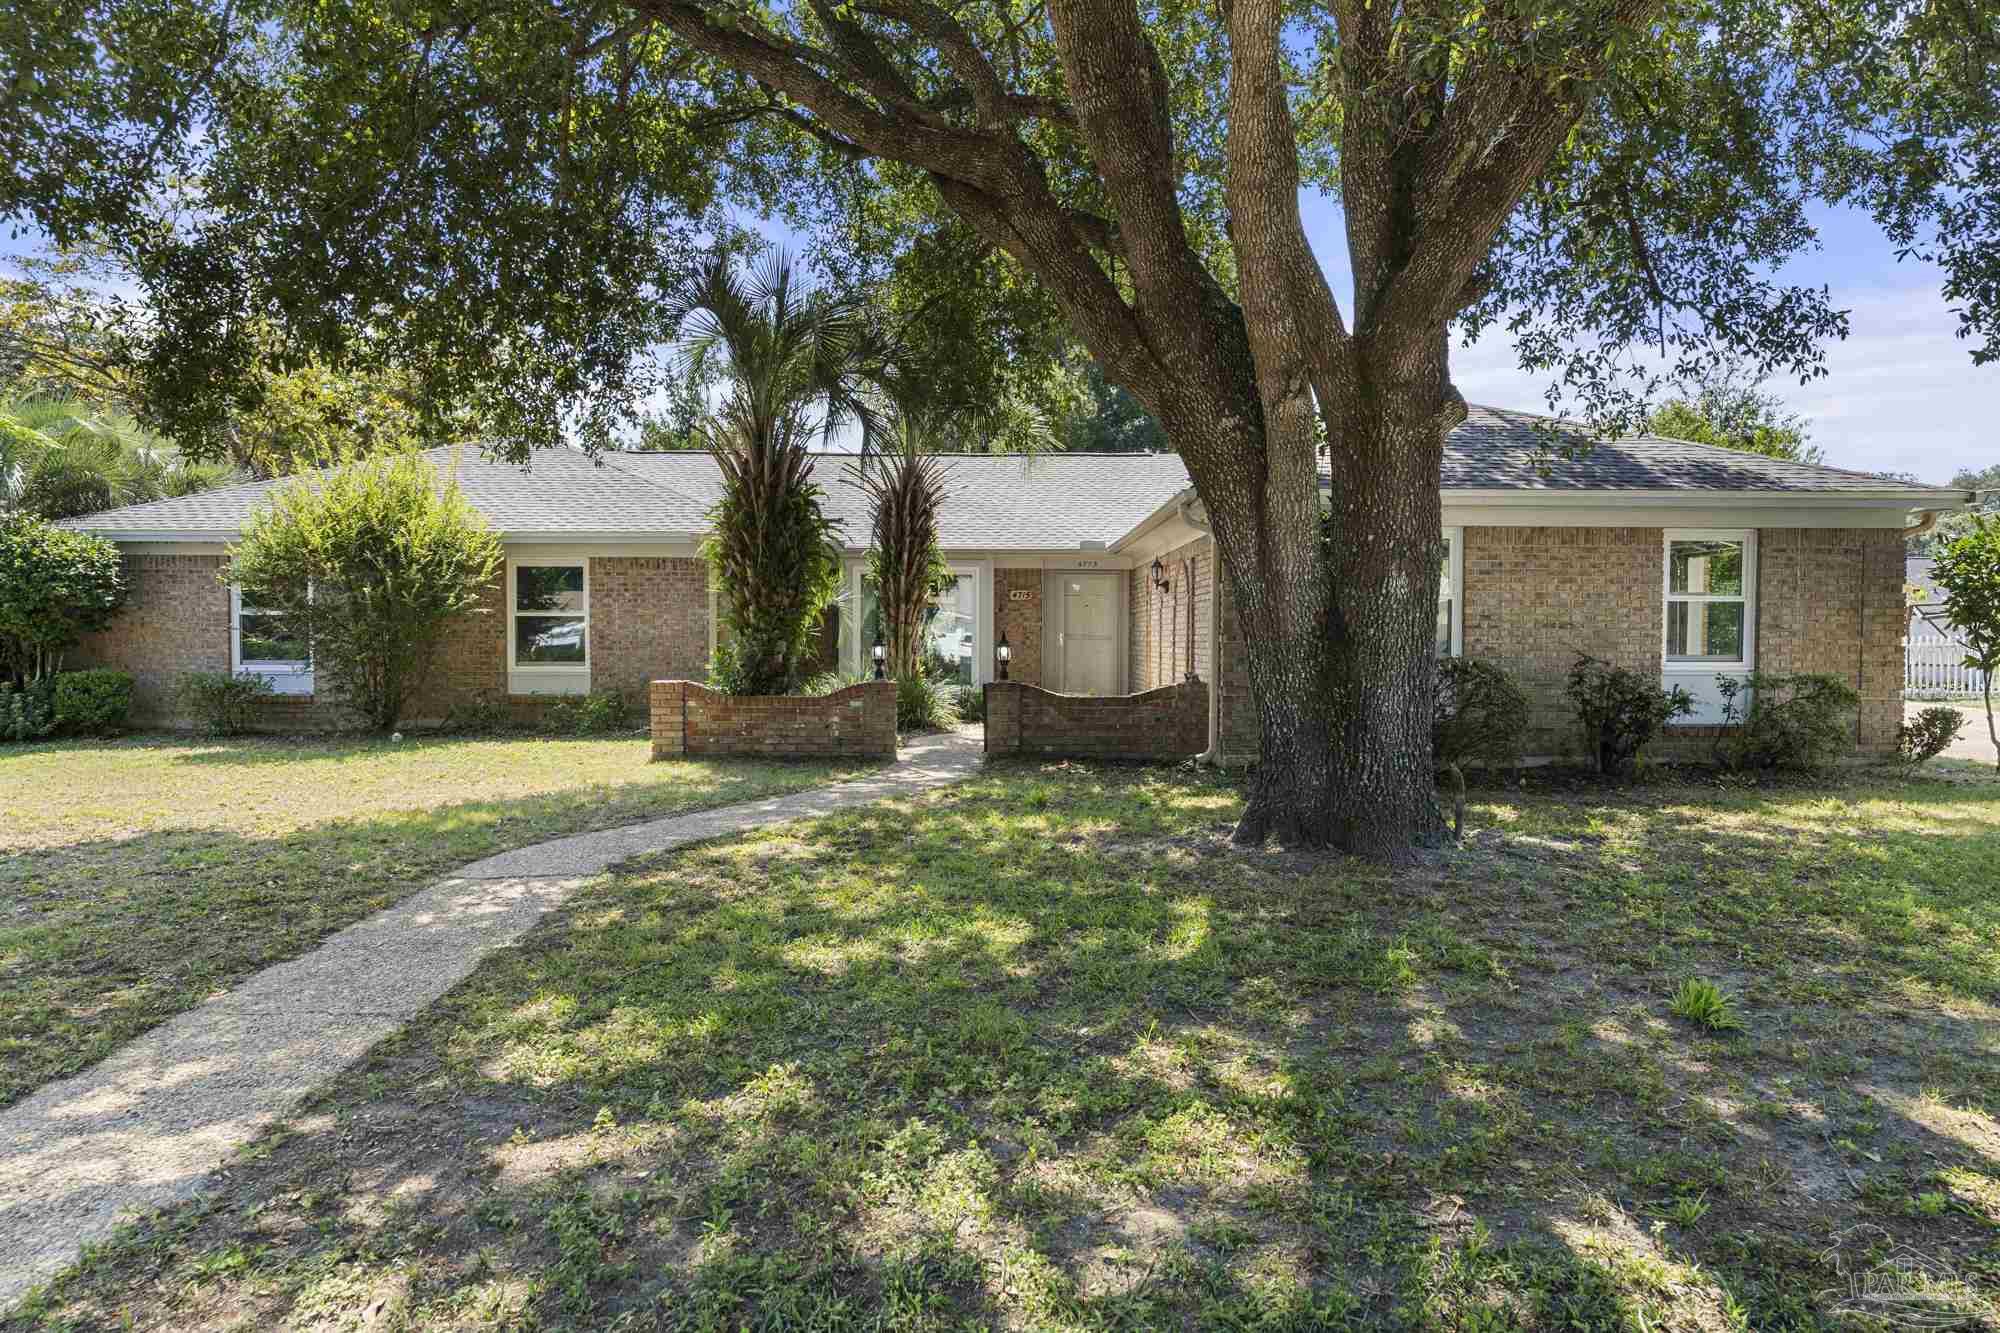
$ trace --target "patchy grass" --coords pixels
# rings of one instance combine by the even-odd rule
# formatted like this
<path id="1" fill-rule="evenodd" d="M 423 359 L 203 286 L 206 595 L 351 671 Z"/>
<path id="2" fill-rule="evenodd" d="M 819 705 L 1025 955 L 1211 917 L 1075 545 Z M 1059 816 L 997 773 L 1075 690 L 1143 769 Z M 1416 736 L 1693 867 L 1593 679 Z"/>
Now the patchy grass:
<path id="1" fill-rule="evenodd" d="M 1000 769 L 949 791 L 685 852 L 604 878 L 241 1158 L 210 1198 L 135 1225 L 25 1307 L 14 1326 L 739 1329 L 1102 1328 L 1806 1329 L 1913 1311 L 1991 1321 L 2000 1285 L 2000 784 L 1871 777 L 1791 789 L 1533 787 L 1474 793 L 1476 837 L 1414 873 L 1229 846 L 1237 793 L 1210 778 L 1072 767 Z M 1742 1026 L 1714 1032 L 1670 1015 L 1677 985 L 1710 978 L 1734 1000 Z"/>
<path id="2" fill-rule="evenodd" d="M 835 775 L 827 765 L 726 762 L 649 763 L 644 740 L 463 739 L 265 739 L 221 742 L 138 737 L 119 741 L 0 748 L 0 1106 L 48 1080 L 77 1071 L 143 1030 L 271 963 L 299 954 L 330 933 L 388 905 L 459 864 L 551 837 L 806 787 Z"/>

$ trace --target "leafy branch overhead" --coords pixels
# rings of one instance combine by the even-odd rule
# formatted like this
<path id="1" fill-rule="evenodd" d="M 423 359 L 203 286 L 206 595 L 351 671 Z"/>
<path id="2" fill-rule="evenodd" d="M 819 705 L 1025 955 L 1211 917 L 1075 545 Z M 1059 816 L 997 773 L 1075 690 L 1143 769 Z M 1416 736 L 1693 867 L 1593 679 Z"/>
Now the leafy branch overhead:
<path id="1" fill-rule="evenodd" d="M 1504 326 L 1559 398 L 1614 426 L 1637 426 L 1661 374 L 1692 383 L 1724 363 L 1808 378 L 1848 321 L 1827 290 L 1785 282 L 1782 263 L 1815 243 L 1814 205 L 1858 206 L 1904 247 L 1940 263 L 1976 359 L 2000 352 L 2000 177 L 1994 111 L 2000 9 L 1887 0 L 1542 0 L 1184 4 L 1112 0 L 806 0 L 629 0 L 418 7 L 405 0 L 27 0 L 14 68 L 35 67 L 0 114 L 0 211 L 31 218 L 63 243 L 104 236 L 136 268 L 158 317 L 134 370 L 158 419 L 204 424 L 260 357 L 408 366 L 432 402 L 479 404 L 500 448 L 519 457 L 570 429 L 600 444 L 653 387 L 645 352 L 672 337 L 671 305 L 708 241 L 729 241 L 742 211 L 810 232 L 841 285 L 881 296 L 964 386 L 1021 388 L 1078 348 L 1156 421 L 1199 492 L 1243 632 L 1261 751 L 1238 836 L 1391 854 L 1445 837 L 1432 797 L 1428 708 L 1441 533 L 1437 494 L 1443 437 L 1466 410 L 1450 374 L 1451 336 Z M 1335 196 L 1354 283 L 1338 299 L 1307 237 L 1299 196 L 1308 188 Z"/>
<path id="2" fill-rule="evenodd" d="M 328 11 L 305 4 L 27 0 L 4 54 L 36 77 L 11 87 L 0 123 L 0 209 L 69 241 L 109 234 L 136 264 L 163 317 L 152 345 L 135 347 L 150 393 L 169 414 L 197 416 L 256 349 L 244 317 L 275 312 L 299 350 L 419 363 L 438 390 L 493 399 L 510 427 L 552 432 L 565 401 L 584 400 L 592 427 L 647 388 L 630 355 L 660 332 L 649 297 L 686 268 L 702 222 L 722 203 L 771 210 L 833 242 L 854 276 L 923 276 L 944 251 L 962 277 L 1000 252 L 1041 282 L 980 281 L 1028 338 L 1062 314 L 1123 384 L 1164 371 L 1152 334 L 1179 297 L 1254 310 L 1262 277 L 1243 284 L 1245 261 L 1280 261 L 1276 288 L 1320 287 L 1293 220 L 1246 197 L 1267 172 L 1345 195 L 1357 288 L 1345 327 L 1370 330 L 1402 310 L 1512 324 L 1526 355 L 1599 407 L 1615 402 L 1620 353 L 1660 341 L 1687 363 L 1721 347 L 1803 374 L 1845 322 L 1823 293 L 1772 282 L 1767 267 L 1811 244 L 1810 203 L 1852 203 L 1872 212 L 1900 243 L 1941 263 L 1976 355 L 1989 356 L 2000 303 L 1991 193 L 1994 184 L 1990 8 L 1864 0 L 1641 0 L 1373 7 L 1349 0 L 1292 10 L 1266 0 L 1223 7 L 814 0 L 769 9 L 702 0 L 423 9 L 383 0 Z M 1402 210 L 1423 222 L 1403 237 L 1385 220 Z"/>

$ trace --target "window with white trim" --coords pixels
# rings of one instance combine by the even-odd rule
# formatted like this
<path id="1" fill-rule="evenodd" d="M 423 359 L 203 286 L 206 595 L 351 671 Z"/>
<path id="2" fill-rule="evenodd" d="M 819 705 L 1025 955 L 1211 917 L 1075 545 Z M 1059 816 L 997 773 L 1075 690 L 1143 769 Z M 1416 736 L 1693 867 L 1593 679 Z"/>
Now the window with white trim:
<path id="1" fill-rule="evenodd" d="M 587 562 L 581 560 L 522 562 L 513 565 L 509 613 L 510 666 L 516 670 L 552 669 L 574 671 L 588 666 L 589 610 Z"/>
<path id="2" fill-rule="evenodd" d="M 269 679 L 275 693 L 310 694 L 313 690 L 313 668 L 308 642 L 278 615 L 246 603 L 240 590 L 231 588 L 233 672 Z"/>
<path id="3" fill-rule="evenodd" d="M 1666 542 L 1665 635 L 1664 661 L 1668 669 L 1746 667 L 1750 662 L 1754 544 L 1749 532 L 1668 533 Z"/>
<path id="4" fill-rule="evenodd" d="M 1444 547 L 1438 599 L 1435 643 L 1438 656 L 1455 656 L 1462 652 L 1462 528 L 1444 528 L 1443 533 Z"/>

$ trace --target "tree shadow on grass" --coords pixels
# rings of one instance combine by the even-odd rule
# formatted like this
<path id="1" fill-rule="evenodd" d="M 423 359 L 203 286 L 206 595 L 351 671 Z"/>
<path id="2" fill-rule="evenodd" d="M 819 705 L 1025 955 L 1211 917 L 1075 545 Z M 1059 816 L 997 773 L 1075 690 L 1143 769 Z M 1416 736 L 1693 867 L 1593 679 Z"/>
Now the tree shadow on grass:
<path id="1" fill-rule="evenodd" d="M 11 851 L 0 863 L 0 1108 L 52 1078 L 78 1072 L 138 1034 L 265 967 L 308 950 L 333 933 L 382 910 L 431 882 L 483 857 L 546 840 L 792 792 L 815 785 L 824 767 L 709 764 L 696 782 L 608 783 L 327 820 L 268 837 L 220 827 L 184 827 Z"/>
<path id="2" fill-rule="evenodd" d="M 1865 874 L 1815 895 L 1798 874 L 1832 853 L 1673 810 L 1625 837 L 1589 810 L 1553 817 L 1510 849 L 1478 846 L 1396 880 L 1363 865 L 1232 850 L 1214 788 L 1074 770 L 980 781 L 969 789 L 687 853 L 615 876 L 453 992 L 233 1171 L 206 1213 L 194 1205 L 152 1221 L 53 1292 L 47 1309 L 82 1318 L 124 1307 L 166 1324 L 192 1311 L 274 1326 L 376 1309 L 418 1325 L 456 1315 L 577 1327 L 919 1327 L 1008 1323 L 1120 1327 L 1822 1325 L 1841 1275 L 1826 1251 L 1859 1225 L 1956 1260 L 1987 1289 L 2000 1164 L 1983 1112 L 1926 1096 L 1917 1041 L 1972 1054 L 1993 1050 L 1989 998 L 1956 967 L 1907 994 L 1905 934 L 1926 918 L 1976 925 L 1977 900 L 1873 870 L 1903 835 L 1848 849 Z M 1690 968 L 1731 980 L 1749 1028 L 1707 1034 L 1666 1014 L 1666 984 Z M 1822 920 L 1826 894 L 1886 919 L 1841 934 Z M 1990 842 L 1989 831 L 1929 835 L 1932 842 Z"/>

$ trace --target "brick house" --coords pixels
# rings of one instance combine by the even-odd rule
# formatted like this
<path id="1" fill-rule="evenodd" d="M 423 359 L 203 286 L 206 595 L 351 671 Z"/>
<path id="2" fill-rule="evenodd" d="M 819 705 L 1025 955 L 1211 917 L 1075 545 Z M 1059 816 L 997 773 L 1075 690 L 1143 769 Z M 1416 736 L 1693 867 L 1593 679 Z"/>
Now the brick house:
<path id="1" fill-rule="evenodd" d="M 1549 455 L 1541 417 L 1477 407 L 1446 443 L 1441 495 L 1448 546 L 1438 620 L 1439 650 L 1498 661 L 1518 676 L 1537 705 L 1530 751 L 1556 757 L 1578 750 L 1560 684 L 1577 652 L 1588 652 L 1688 686 L 1701 710 L 1677 736 L 1697 739 L 1716 716 L 1718 673 L 1819 671 L 1845 677 L 1862 696 L 1857 739 L 1864 752 L 1893 747 L 1903 677 L 1904 531 L 1928 514 L 1967 506 L 1971 494 L 1645 436 L 1597 444 L 1577 459 Z M 1257 727 L 1226 583 L 1220 584 L 1201 505 L 1174 455 L 1060 454 L 954 457 L 940 529 L 956 584 L 941 598 L 929 645 L 935 666 L 973 685 L 991 679 L 1003 635 L 1014 679 L 1079 696 L 1134 693 L 1194 677 L 1209 683 L 1209 751 L 1228 762 L 1254 757 Z M 704 453 L 610 455 L 599 464 L 568 450 L 541 451 L 527 469 L 440 450 L 470 500 L 504 538 L 507 563 L 481 614 L 451 632 L 418 715 L 432 719 L 474 696 L 504 697 L 524 709 L 549 696 L 612 687 L 639 704 L 651 678 L 702 679 L 716 636 L 715 598 L 697 551 L 720 483 Z M 250 671 L 274 680 L 274 726 L 338 721 L 337 705 L 318 695 L 305 653 L 221 582 L 226 550 L 271 484 L 254 483 L 89 516 L 71 524 L 119 543 L 134 587 L 128 610 L 72 658 L 132 671 L 141 719 L 173 724 L 169 685 L 184 670 Z M 841 600 L 825 631 L 827 664 L 861 673 L 873 635 L 873 598 L 862 577 L 869 526 L 863 493 L 843 481 L 853 457 L 826 454 L 817 467 L 827 509 L 850 543 Z"/>

